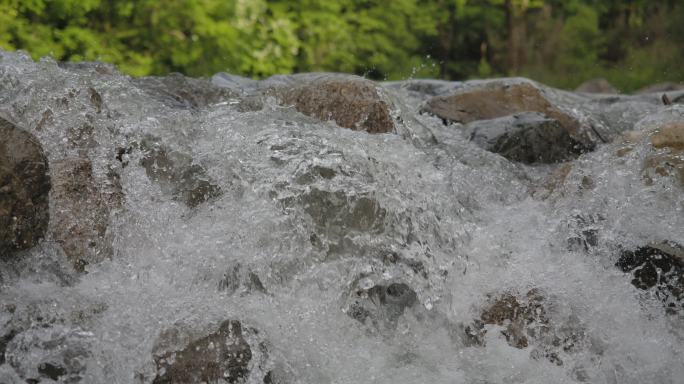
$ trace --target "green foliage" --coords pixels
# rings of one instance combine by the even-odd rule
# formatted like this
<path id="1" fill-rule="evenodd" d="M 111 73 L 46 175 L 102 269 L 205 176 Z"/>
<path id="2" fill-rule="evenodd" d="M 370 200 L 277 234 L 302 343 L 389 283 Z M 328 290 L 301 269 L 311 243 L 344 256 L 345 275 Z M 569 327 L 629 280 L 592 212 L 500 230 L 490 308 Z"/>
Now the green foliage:
<path id="1" fill-rule="evenodd" d="M 626 92 L 653 82 L 684 79 L 684 22 L 684 4 L 671 0 L 368 0 L 0 0 L 0 49 L 24 49 L 37 59 L 47 55 L 66 61 L 97 60 L 116 64 L 124 72 L 135 76 L 180 72 L 194 76 L 204 76 L 223 71 L 255 77 L 264 77 L 278 73 L 317 71 L 351 72 L 378 79 L 398 79 L 412 77 L 441 77 L 451 79 L 498 76 L 511 73 L 511 55 L 516 54 L 516 72 L 556 86 L 571 88 L 589 78 L 604 77 Z"/>

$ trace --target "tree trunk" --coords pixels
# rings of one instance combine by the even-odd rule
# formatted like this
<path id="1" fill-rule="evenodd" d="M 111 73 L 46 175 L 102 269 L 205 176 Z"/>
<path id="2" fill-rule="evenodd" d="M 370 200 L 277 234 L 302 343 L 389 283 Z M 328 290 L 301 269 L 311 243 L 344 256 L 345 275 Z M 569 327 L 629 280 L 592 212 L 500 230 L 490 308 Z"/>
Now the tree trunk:
<path id="1" fill-rule="evenodd" d="M 505 2 L 507 25 L 507 52 L 508 70 L 510 75 L 518 75 L 526 63 L 527 53 L 526 47 L 527 23 L 526 17 L 528 5 L 528 0 L 515 1 L 513 0 L 506 0 Z"/>
<path id="2" fill-rule="evenodd" d="M 455 9 L 450 5 L 446 6 L 448 13 L 448 17 L 445 24 L 438 25 L 439 50 L 441 63 L 440 70 L 440 77 L 444 79 L 448 79 L 448 64 L 451 58 L 451 53 L 453 42 L 453 38 L 455 26 Z"/>

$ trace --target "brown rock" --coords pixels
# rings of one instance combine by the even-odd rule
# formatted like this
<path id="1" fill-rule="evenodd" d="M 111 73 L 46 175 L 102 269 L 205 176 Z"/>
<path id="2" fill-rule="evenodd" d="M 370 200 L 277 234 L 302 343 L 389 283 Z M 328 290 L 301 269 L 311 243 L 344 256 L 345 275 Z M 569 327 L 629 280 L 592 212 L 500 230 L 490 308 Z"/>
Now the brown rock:
<path id="1" fill-rule="evenodd" d="M 395 127 L 390 111 L 390 104 L 379 92 L 378 86 L 374 82 L 359 78 L 342 78 L 338 79 L 322 79 L 313 81 L 306 85 L 290 89 L 284 92 L 281 97 L 283 103 L 293 105 L 301 113 L 324 121 L 331 120 L 336 122 L 339 126 L 356 130 L 361 130 L 371 133 L 385 133 L 392 132 Z"/>
<path id="2" fill-rule="evenodd" d="M 656 177 L 677 177 L 684 187 L 684 122 L 676 122 L 664 125 L 653 132 L 650 137 L 653 148 L 658 149 L 665 149 L 667 153 L 654 153 L 646 157 L 644 161 L 644 167 L 642 171 L 642 176 L 647 184 L 651 185 Z"/>
<path id="3" fill-rule="evenodd" d="M 40 145 L 34 137 L 0 117 L 0 255 L 4 255 L 14 251 L 27 249 L 36 244 L 44 235 L 47 229 L 49 220 L 49 192 L 51 187 L 47 160 Z"/>
<path id="4" fill-rule="evenodd" d="M 53 185 L 52 196 L 54 207 L 54 214 L 51 233 L 53 238 L 62 245 L 64 252 L 77 270 L 83 270 L 85 265 L 98 262 L 103 260 L 111 255 L 111 247 L 106 236 L 109 220 L 110 208 L 107 203 L 106 196 L 102 194 L 93 177 L 91 162 L 85 158 L 66 158 L 53 163 L 52 172 Z"/>
<path id="5" fill-rule="evenodd" d="M 522 112 L 539 112 L 559 122 L 562 127 L 575 139 L 585 144 L 591 144 L 580 132 L 580 123 L 574 118 L 551 104 L 544 95 L 540 89 L 529 83 L 505 84 L 495 83 L 476 88 L 459 91 L 454 94 L 434 97 L 429 100 L 423 110 L 447 120 L 462 123 L 468 123 L 479 120 L 487 120 L 511 115 Z"/>
<path id="6" fill-rule="evenodd" d="M 676 122 L 674 123 L 666 124 L 653 133 L 651 140 L 652 145 L 656 148 L 667 148 L 678 151 L 684 151 L 684 122 Z"/>
<path id="7" fill-rule="evenodd" d="M 478 319 L 464 329 L 467 345 L 472 346 L 484 345 L 484 337 L 487 331 L 484 325 L 496 325 L 504 328 L 500 331 L 510 346 L 520 349 L 531 347 L 530 358 L 538 360 L 544 359 L 559 366 L 563 365 L 562 355 L 572 353 L 592 347 L 592 342 L 585 333 L 584 328 L 576 319 L 570 318 L 564 320 L 559 324 L 553 323 L 548 315 L 548 299 L 537 289 L 532 289 L 525 295 L 506 293 L 488 296 L 488 302 Z M 593 348 L 599 352 L 598 348 Z"/>
<path id="8" fill-rule="evenodd" d="M 527 294 L 525 300 L 520 299 L 510 294 L 505 294 L 497 298 L 481 313 L 480 320 L 485 324 L 493 324 L 507 327 L 502 332 L 509 344 L 510 345 L 521 349 L 528 346 L 528 339 L 527 334 L 536 332 L 528 327 L 540 327 L 548 330 L 549 319 L 547 319 L 543 305 L 543 297 L 537 290 L 530 290 Z"/>
<path id="9" fill-rule="evenodd" d="M 157 375 L 153 381 L 154 384 L 181 384 L 226 382 L 231 383 L 241 383 L 249 373 L 249 364 L 252 359 L 252 352 L 249 345 L 244 338 L 241 322 L 233 320 L 227 320 L 221 324 L 215 332 L 190 342 L 182 350 L 168 351 L 155 356 L 155 360 L 157 367 Z"/>

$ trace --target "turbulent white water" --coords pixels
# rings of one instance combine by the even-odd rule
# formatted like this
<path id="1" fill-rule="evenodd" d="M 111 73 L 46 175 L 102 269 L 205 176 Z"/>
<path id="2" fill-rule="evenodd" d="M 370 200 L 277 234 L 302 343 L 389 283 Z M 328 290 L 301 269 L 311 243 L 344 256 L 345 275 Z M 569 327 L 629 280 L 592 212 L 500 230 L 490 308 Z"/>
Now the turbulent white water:
<path id="1" fill-rule="evenodd" d="M 50 59 L 35 63 L 20 54 L 0 53 L 0 113 L 39 138 L 49 159 L 86 155 L 93 163 L 94 178 L 103 178 L 117 151 L 152 136 L 171 151 L 189 155 L 223 193 L 191 208 L 149 177 L 141 163 L 144 151 L 135 148 L 122 156 L 128 165 L 119 169 L 125 203 L 113 212 L 108 231 L 112 238 L 112 259 L 88 265 L 84 274 L 74 272 L 58 246 L 48 237 L 38 246 L 0 265 L 0 331 L 22 319 L 29 324 L 12 342 L 5 364 L 0 365 L 0 383 L 24 382 L 36 368 L 31 363 L 69 348 L 82 369 L 83 383 L 150 383 L 156 374 L 153 350 L 161 332 L 177 324 L 196 330 L 208 329 L 226 319 L 236 319 L 257 329 L 269 345 L 269 359 L 287 372 L 292 383 L 684 383 L 684 321 L 681 314 L 669 315 L 651 291 L 640 291 L 630 283 L 632 276 L 615 267 L 620 251 L 667 239 L 684 245 L 684 195 L 674 179 L 663 179 L 646 186 L 641 177 L 642 147 L 623 157 L 615 156 L 616 145 L 606 144 L 574 161 L 568 182 L 545 199 L 532 194 L 558 166 L 528 166 L 514 163 L 469 143 L 458 124 L 444 125 L 439 118 L 417 113 L 424 96 L 409 89 L 409 82 L 385 86 L 403 122 L 395 134 L 368 134 L 317 121 L 267 98 L 262 110 L 242 112 L 232 99 L 202 108 L 177 108 L 154 99 L 131 83 L 130 78 L 90 66 L 62 68 Z M 487 324 L 483 345 L 467 343 L 464 328 L 480 317 L 490 295 L 509 293 L 524 295 L 533 288 L 543 292 L 550 326 L 578 337 L 577 348 L 556 348 L 563 365 L 533 355 L 537 344 L 518 349 L 508 344 L 498 325 Z M 359 288 L 403 282 L 416 292 L 417 302 L 392 321 L 379 324 L 361 323 L 348 314 L 350 299 Z M 69 129 L 87 123 L 95 127 L 92 146 L 67 146 Z M 568 246 L 588 228 L 595 230 L 596 246 Z M 659 111 L 658 119 L 682 119 L 684 108 L 678 104 Z M 264 290 L 245 284 L 248 273 L 258 276 Z M 101 108 L 90 101 L 87 90 L 93 88 L 101 95 Z M 49 108 L 53 118 L 40 129 L 36 128 Z M 584 176 L 591 178 L 592 188 L 580 188 Z"/>

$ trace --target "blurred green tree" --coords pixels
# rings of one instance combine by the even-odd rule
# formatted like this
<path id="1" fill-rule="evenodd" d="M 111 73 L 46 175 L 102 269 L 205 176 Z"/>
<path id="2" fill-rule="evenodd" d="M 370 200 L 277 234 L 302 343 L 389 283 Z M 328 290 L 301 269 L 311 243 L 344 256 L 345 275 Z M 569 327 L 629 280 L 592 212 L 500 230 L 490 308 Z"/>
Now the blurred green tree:
<path id="1" fill-rule="evenodd" d="M 116 64 L 124 72 L 135 76 L 179 72 L 194 76 L 204 76 L 223 71 L 261 78 L 277 73 L 316 71 L 335 71 L 356 73 L 376 79 L 398 79 L 412 77 L 440 77 L 448 79 L 464 79 L 479 76 L 525 75 L 556 86 L 571 88 L 591 77 L 603 76 L 624 91 L 630 91 L 652 82 L 684 79 L 684 69 L 680 64 L 684 57 L 684 3 L 677 0 L 360 0 L 148 0 L 0 0 L 0 49 L 24 49 L 36 59 L 48 55 L 63 61 L 98 60 Z"/>

